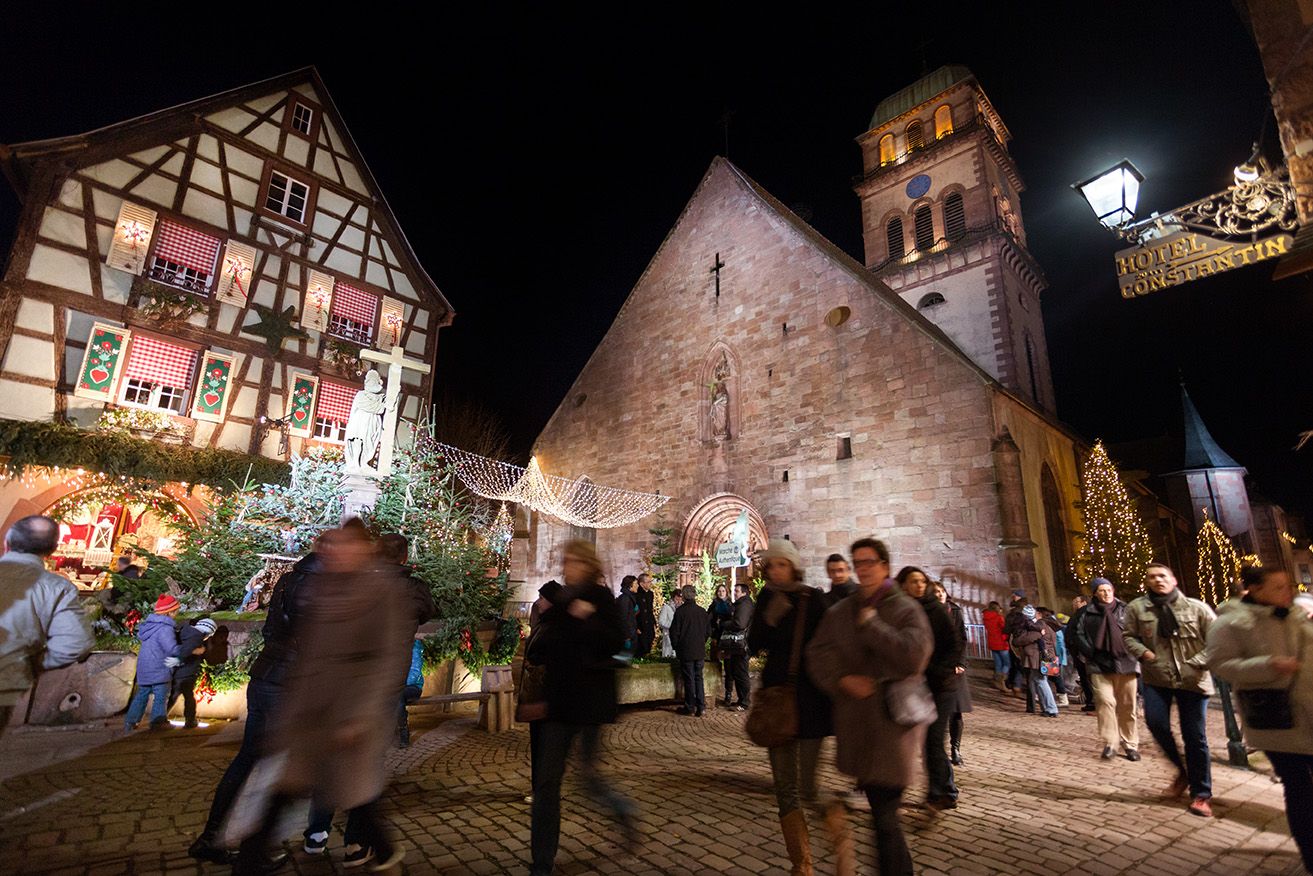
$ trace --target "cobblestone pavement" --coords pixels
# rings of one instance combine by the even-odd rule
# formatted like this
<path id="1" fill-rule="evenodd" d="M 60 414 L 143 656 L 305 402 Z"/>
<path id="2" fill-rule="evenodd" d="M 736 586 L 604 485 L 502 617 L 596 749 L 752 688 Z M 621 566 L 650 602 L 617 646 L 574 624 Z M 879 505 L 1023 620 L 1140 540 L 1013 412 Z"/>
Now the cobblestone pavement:
<path id="1" fill-rule="evenodd" d="M 975 712 L 967 715 L 959 810 L 933 816 L 921 807 L 923 787 L 909 789 L 904 814 L 919 874 L 1162 874 L 1302 874 L 1286 825 L 1280 792 L 1260 757 L 1253 773 L 1227 767 L 1220 711 L 1210 710 L 1216 819 L 1202 820 L 1158 796 L 1171 777 L 1170 767 L 1147 743 L 1143 762 L 1098 759 L 1094 719 L 1073 706 L 1056 721 L 1039 720 L 977 681 Z M 184 852 L 205 817 L 213 787 L 235 750 L 238 727 L 111 738 L 112 728 L 22 729 L 0 738 L 0 872 L 73 874 L 220 873 L 226 868 L 195 864 Z M 636 858 L 624 856 L 602 811 L 567 777 L 559 874 L 787 874 L 765 755 L 745 741 L 741 714 L 715 709 L 699 720 L 648 707 L 628 711 L 607 736 L 606 772 L 641 805 L 646 844 Z M 384 810 L 409 847 L 405 872 L 468 874 L 528 872 L 528 736 L 526 728 L 493 737 L 475 728 L 472 714 L 430 712 L 413 717 L 414 745 L 393 755 L 394 779 Z M 285 873 L 330 875 L 341 871 L 340 833 L 335 831 L 328 856 L 309 857 L 297 848 Z M 855 808 L 852 816 L 863 873 L 875 872 L 868 812 Z M 818 873 L 833 873 L 832 855 L 819 827 L 812 827 Z M 847 784 L 828 766 L 822 784 L 837 790 Z"/>

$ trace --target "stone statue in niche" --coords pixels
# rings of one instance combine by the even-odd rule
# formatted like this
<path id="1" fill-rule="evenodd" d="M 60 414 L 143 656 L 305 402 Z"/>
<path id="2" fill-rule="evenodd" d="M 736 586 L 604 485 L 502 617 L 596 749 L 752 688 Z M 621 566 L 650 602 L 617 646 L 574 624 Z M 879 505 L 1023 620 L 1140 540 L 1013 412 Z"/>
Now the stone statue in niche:
<path id="1" fill-rule="evenodd" d="M 728 379 L 730 375 L 729 362 L 723 353 L 713 371 L 713 378 L 710 389 L 711 395 L 710 416 L 711 436 L 717 443 L 730 439 Z"/>
<path id="2" fill-rule="evenodd" d="M 377 471 L 369 465 L 378 450 L 383 431 L 383 418 L 388 406 L 384 393 L 383 381 L 377 371 L 371 369 L 366 375 L 364 388 L 356 393 L 347 425 L 345 443 L 345 474 L 377 475 Z"/>

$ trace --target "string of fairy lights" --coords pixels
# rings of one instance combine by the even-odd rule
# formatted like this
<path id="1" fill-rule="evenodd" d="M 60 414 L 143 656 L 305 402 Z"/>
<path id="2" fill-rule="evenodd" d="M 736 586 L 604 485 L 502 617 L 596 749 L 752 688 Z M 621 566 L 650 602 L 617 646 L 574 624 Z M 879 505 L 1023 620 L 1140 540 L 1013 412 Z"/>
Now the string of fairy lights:
<path id="1" fill-rule="evenodd" d="M 1230 598 L 1234 586 L 1238 591 L 1242 559 L 1225 533 L 1208 515 L 1205 508 L 1205 520 L 1197 535 L 1197 578 L 1204 600 L 1213 606 Z M 1258 558 L 1248 558 L 1254 561 Z"/>
<path id="2" fill-rule="evenodd" d="M 512 502 L 524 505 L 570 525 L 592 529 L 615 528 L 638 521 L 658 510 L 671 497 L 596 485 L 589 478 L 571 479 L 544 473 L 535 457 L 524 467 L 477 455 L 439 442 L 438 446 L 466 488 L 478 495 L 494 501 Z"/>
<path id="3" fill-rule="evenodd" d="M 79 468 L 65 468 L 58 466 L 27 466 L 20 472 L 0 471 L 0 483 L 15 482 L 30 490 L 58 485 L 68 488 L 67 492 L 52 505 L 46 513 L 56 520 L 65 520 L 76 516 L 88 506 L 98 504 L 129 504 L 143 506 L 172 519 L 180 519 L 184 514 L 180 498 L 188 493 L 190 485 L 185 483 L 163 485 L 125 475 L 111 475 Z"/>

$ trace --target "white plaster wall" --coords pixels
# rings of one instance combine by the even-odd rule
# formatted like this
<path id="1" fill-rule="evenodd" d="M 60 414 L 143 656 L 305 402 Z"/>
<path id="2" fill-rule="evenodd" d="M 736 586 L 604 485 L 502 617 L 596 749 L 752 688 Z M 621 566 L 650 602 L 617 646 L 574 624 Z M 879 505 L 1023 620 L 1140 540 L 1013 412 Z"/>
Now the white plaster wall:
<path id="1" fill-rule="evenodd" d="M 92 291 L 87 259 L 37 243 L 34 248 L 27 274 L 28 279 L 91 295 Z"/>
<path id="2" fill-rule="evenodd" d="M 82 217 L 49 207 L 47 207 L 44 212 L 39 232 L 40 236 L 59 242 L 81 247 L 86 247 L 85 225 Z"/>
<path id="3" fill-rule="evenodd" d="M 28 298 L 21 301 L 15 319 L 15 325 L 36 331 L 52 333 L 54 329 L 54 309 L 52 304 Z"/>
<path id="4" fill-rule="evenodd" d="M 48 420 L 54 410 L 55 394 L 53 389 L 0 378 L 0 417 L 21 421 Z"/>
<path id="5" fill-rule="evenodd" d="M 5 357 L 3 367 L 7 371 L 22 375 L 50 380 L 55 380 L 54 346 L 52 342 L 29 337 L 24 335 L 12 335 Z"/>

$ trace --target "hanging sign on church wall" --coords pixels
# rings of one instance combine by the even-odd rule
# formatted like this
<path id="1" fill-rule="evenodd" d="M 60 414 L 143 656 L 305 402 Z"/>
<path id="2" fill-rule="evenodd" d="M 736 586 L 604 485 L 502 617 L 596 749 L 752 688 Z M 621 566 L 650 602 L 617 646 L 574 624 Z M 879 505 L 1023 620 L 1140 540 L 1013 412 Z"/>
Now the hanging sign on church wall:
<path id="1" fill-rule="evenodd" d="M 1250 242 L 1223 239 L 1196 232 L 1177 232 L 1116 253 L 1115 258 L 1119 286 L 1122 297 L 1130 299 L 1284 255 L 1289 251 L 1293 243 L 1293 236 L 1283 233 Z"/>

